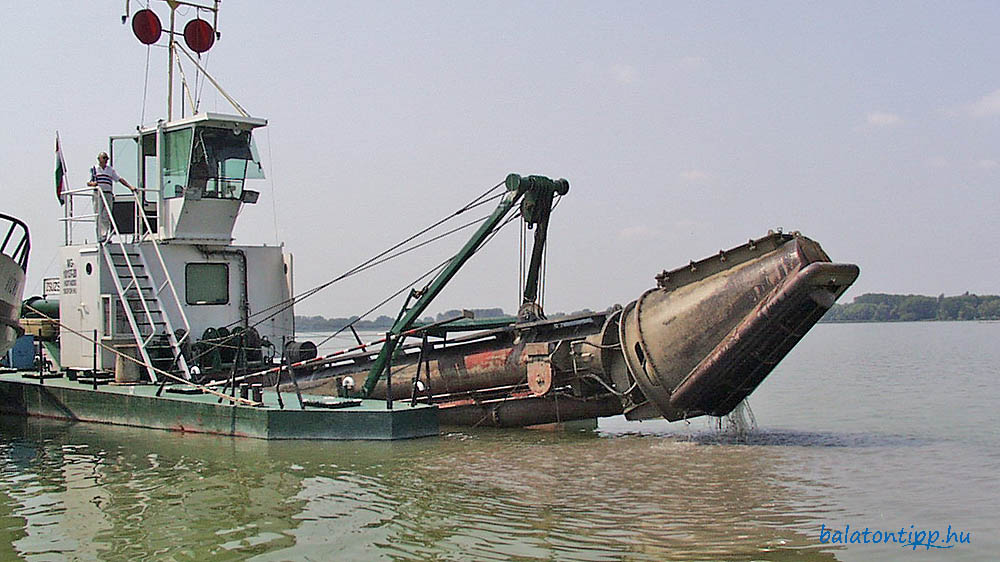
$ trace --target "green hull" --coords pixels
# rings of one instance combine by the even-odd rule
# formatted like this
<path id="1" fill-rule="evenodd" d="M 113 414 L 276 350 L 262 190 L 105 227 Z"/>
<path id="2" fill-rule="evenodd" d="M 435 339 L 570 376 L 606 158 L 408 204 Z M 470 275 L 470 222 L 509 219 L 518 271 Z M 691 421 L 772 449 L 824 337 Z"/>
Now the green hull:
<path id="1" fill-rule="evenodd" d="M 438 435 L 437 407 L 422 405 L 410 407 L 408 403 L 396 402 L 392 410 L 387 409 L 384 401 L 367 400 L 358 406 L 339 409 L 309 408 L 301 410 L 295 394 L 282 394 L 286 408 L 280 409 L 275 392 L 264 392 L 263 407 L 221 405 L 216 397 L 208 394 L 184 395 L 165 392 L 155 397 L 157 387 L 152 385 L 103 385 L 98 388 L 61 378 L 47 379 L 42 383 L 15 373 L 0 376 L 0 412 L 12 414 L 168 430 L 277 440 L 300 439 L 323 440 L 394 440 Z M 303 396 L 307 400 L 319 400 L 330 397 Z"/>

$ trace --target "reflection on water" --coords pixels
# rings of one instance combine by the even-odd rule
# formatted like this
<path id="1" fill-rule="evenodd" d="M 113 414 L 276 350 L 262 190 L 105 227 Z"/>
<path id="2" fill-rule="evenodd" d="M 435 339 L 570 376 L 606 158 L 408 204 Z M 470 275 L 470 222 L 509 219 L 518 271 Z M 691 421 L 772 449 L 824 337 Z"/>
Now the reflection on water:
<path id="1" fill-rule="evenodd" d="M 947 552 L 948 560 L 990 558 L 997 549 L 995 496 L 1000 468 L 1000 449 L 994 427 L 983 430 L 996 416 L 995 402 L 978 389 L 993 379 L 1000 352 L 981 345 L 1000 334 L 1000 325 L 986 331 L 944 325 L 924 336 L 948 340 L 947 362 L 929 366 L 913 359 L 923 349 L 947 345 L 911 343 L 926 328 L 822 326 L 802 343 L 751 400 L 760 428 L 748 435 L 720 433 L 710 423 L 626 422 L 622 417 L 602 421 L 598 430 L 567 432 L 453 429 L 437 438 L 393 443 L 269 442 L 19 418 L 0 418 L 0 558 L 135 560 L 183 559 L 606 560 L 742 560 L 910 559 L 919 554 L 893 546 L 819 545 L 819 525 L 944 528 L 948 525 L 973 533 L 972 544 Z M 993 360 L 967 360 L 962 345 L 977 346 Z"/>
<path id="2" fill-rule="evenodd" d="M 436 439 L 394 443 L 274 443 L 16 418 L 3 418 L 3 542 L 23 557 L 41 559 L 56 555 L 106 559 L 209 558 L 324 559 L 334 552 L 345 559 L 387 558 L 641 560 L 708 558 L 792 558 L 819 553 L 814 539 L 808 536 L 811 519 L 794 513 L 789 502 L 810 503 L 808 495 L 793 495 L 786 476 L 776 470 L 784 461 L 774 448 L 707 446 L 670 437 L 497 431 L 453 432 Z"/>

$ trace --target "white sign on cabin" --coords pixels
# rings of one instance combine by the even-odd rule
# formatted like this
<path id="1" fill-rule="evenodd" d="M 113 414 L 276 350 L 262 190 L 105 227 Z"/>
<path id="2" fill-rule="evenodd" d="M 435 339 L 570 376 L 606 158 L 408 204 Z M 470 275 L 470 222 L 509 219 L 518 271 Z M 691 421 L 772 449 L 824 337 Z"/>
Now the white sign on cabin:
<path id="1" fill-rule="evenodd" d="M 50 295 L 58 295 L 61 291 L 60 277 L 43 278 L 43 298 L 46 298 Z"/>

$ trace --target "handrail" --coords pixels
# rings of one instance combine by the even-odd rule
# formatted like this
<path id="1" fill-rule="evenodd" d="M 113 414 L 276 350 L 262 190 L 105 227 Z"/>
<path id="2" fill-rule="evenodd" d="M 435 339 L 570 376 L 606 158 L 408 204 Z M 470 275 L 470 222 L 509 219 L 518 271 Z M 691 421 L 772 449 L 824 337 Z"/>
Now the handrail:
<path id="1" fill-rule="evenodd" d="M 21 220 L 6 214 L 0 213 L 0 219 L 11 222 L 0 248 L 0 253 L 6 255 L 16 262 L 22 270 L 26 272 L 30 250 L 30 234 L 26 224 Z M 8 252 L 8 245 L 12 240 L 18 241 L 12 250 Z"/>
<path id="2" fill-rule="evenodd" d="M 73 202 L 76 198 L 81 197 L 94 201 L 95 193 L 100 188 L 88 186 L 87 187 L 68 189 L 62 192 L 65 199 L 64 210 L 64 216 L 56 219 L 65 224 L 65 236 L 64 245 L 73 245 L 72 229 L 72 225 L 76 223 L 91 222 L 95 222 L 95 234 L 99 236 L 98 227 L 98 222 L 99 212 L 76 213 Z M 155 192 L 158 190 L 152 189 L 138 188 L 134 192 Z M 137 196 L 136 201 L 136 207 L 141 206 L 141 200 Z M 111 215 L 111 208 L 109 205 L 109 215 Z"/>
<path id="3" fill-rule="evenodd" d="M 174 284 L 172 280 L 156 239 L 152 234 L 152 229 L 141 202 L 137 201 L 135 209 L 137 215 L 141 216 L 144 232 L 149 235 L 148 239 L 151 243 L 162 271 L 164 275 L 166 284 L 170 289 L 170 293 L 173 299 L 173 304 L 179 313 L 183 324 L 184 336 L 177 341 L 178 345 L 186 339 L 190 339 L 190 325 L 185 313 Z M 171 332 L 173 332 L 172 322 L 170 323 L 166 311 L 163 311 L 164 318 Z M 156 290 L 157 299 L 162 288 Z M 146 235 L 139 235 L 140 240 L 144 239 Z M 150 278 L 152 285 L 152 275 Z"/>
<path id="4" fill-rule="evenodd" d="M 156 382 L 156 376 L 146 346 L 155 334 L 155 326 L 151 312 L 142 293 L 134 267 L 128 254 L 128 250 L 120 238 L 117 225 L 111 212 L 111 207 L 103 190 L 95 186 L 94 190 L 99 196 L 104 209 L 107 210 L 109 221 L 109 230 L 106 241 L 97 241 L 103 250 L 103 255 L 111 273 L 111 278 L 118 293 L 121 304 L 125 308 L 126 316 L 141 355 L 153 381 Z M 150 339 L 144 339 L 136 321 L 135 316 L 126 296 L 127 291 L 134 286 L 142 309 L 151 328 Z M 116 266 L 107 244 L 113 239 L 112 234 L 117 238 L 117 243 L 121 248 L 125 263 L 131 278 L 129 288 L 123 288 L 117 272 Z M 100 238 L 100 221 L 101 207 L 99 206 L 96 213 L 97 233 Z"/>

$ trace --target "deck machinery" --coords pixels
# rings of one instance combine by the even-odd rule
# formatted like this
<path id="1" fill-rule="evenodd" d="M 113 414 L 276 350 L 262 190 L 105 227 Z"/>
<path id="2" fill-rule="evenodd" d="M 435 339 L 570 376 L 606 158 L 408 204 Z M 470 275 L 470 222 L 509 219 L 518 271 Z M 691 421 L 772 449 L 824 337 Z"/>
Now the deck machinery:
<path id="1" fill-rule="evenodd" d="M 631 421 L 664 417 L 672 421 L 704 415 L 724 416 L 744 400 L 859 276 L 857 265 L 832 263 L 819 244 L 795 232 L 775 232 L 710 257 L 655 276 L 656 285 L 624 307 L 616 306 L 602 312 L 547 319 L 538 301 L 539 270 L 554 196 L 568 193 L 568 181 L 511 174 L 506 181 L 507 194 L 497 209 L 439 276 L 420 291 L 413 291 L 377 355 L 366 350 L 309 361 L 298 370 L 301 386 L 315 393 L 351 395 L 356 379 L 364 378 L 359 395 L 438 404 L 442 424 L 520 426 L 623 414 Z M 474 320 L 464 319 L 415 329 L 417 319 L 434 297 L 519 201 L 522 218 L 536 233 L 518 317 Z M 406 345 L 407 336 L 420 340 Z"/>

